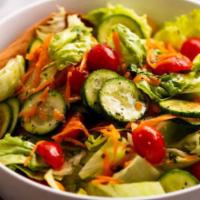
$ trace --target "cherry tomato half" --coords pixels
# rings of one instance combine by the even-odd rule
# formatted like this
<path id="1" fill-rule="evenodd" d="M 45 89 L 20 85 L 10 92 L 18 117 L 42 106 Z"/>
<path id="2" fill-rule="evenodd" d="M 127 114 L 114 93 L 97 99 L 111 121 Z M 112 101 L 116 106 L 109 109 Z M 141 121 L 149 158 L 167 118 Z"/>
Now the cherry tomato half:
<path id="1" fill-rule="evenodd" d="M 196 55 L 200 53 L 200 38 L 198 37 L 194 37 L 187 39 L 183 44 L 181 48 L 181 53 L 186 56 L 192 61 L 196 56 Z"/>
<path id="2" fill-rule="evenodd" d="M 74 68 L 72 71 L 71 77 L 70 78 L 70 82 L 71 90 L 73 94 L 80 94 L 80 91 L 82 86 L 88 75 L 88 72 L 84 70 L 80 71 L 78 68 Z"/>
<path id="3" fill-rule="evenodd" d="M 63 166 L 64 162 L 64 154 L 62 149 L 60 145 L 57 143 L 56 142 L 42 141 L 42 142 L 38 144 L 37 149 L 37 153 L 43 158 L 46 163 L 54 169 L 59 170 Z"/>
<path id="4" fill-rule="evenodd" d="M 111 48 L 106 45 L 97 44 L 97 45 L 92 48 L 88 54 L 87 62 L 87 66 L 88 66 L 90 70 L 96 70 L 104 68 L 105 69 L 109 69 L 115 71 L 117 71 L 119 66 L 119 60 L 116 54 Z"/>
<path id="5" fill-rule="evenodd" d="M 197 163 L 192 166 L 191 165 L 190 171 L 199 181 L 200 179 L 200 162 Z"/>
<path id="6" fill-rule="evenodd" d="M 133 131 L 132 136 L 133 141 L 134 145 L 134 149 L 136 152 L 137 153 L 153 164 L 158 164 L 162 162 L 165 157 L 166 153 L 165 147 L 165 143 L 163 137 L 159 131 L 149 126 L 143 126 L 138 128 L 137 128 Z"/>
<path id="7" fill-rule="evenodd" d="M 192 67 L 192 64 L 190 60 L 185 56 L 181 55 L 179 55 L 175 56 L 169 57 L 158 63 L 155 69 L 153 69 L 153 73 L 160 75 L 167 73 L 176 73 L 190 71 Z"/>

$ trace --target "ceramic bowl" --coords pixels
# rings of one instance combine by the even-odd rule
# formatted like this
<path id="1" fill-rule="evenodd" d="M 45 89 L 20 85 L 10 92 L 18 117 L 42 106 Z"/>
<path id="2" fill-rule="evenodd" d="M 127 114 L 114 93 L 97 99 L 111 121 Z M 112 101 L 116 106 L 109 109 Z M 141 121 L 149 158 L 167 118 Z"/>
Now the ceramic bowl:
<path id="1" fill-rule="evenodd" d="M 95 8 L 106 6 L 108 2 L 107 0 L 65 0 L 51 1 L 49 0 L 36 3 L 22 9 L 14 13 L 9 14 L 9 16 L 0 21 L 0 36 L 1 40 L 0 45 L 0 50 L 4 48 L 18 37 L 25 30 L 34 23 L 46 16 L 51 12 L 56 10 L 56 5 L 62 5 L 69 11 L 81 12 L 83 13 Z M 79 195 L 67 192 L 60 192 L 32 181 L 14 172 L 2 165 L 0 165 L 0 195 L 7 200 L 107 200 L 111 200 L 111 198 L 84 196 Z M 130 8 L 134 8 L 138 14 L 146 13 L 159 24 L 167 20 L 169 20 L 181 14 L 190 12 L 192 9 L 200 7 L 200 1 L 188 0 L 109 0 L 110 3 L 114 4 L 119 3 Z M 160 196 L 155 196 L 143 198 L 127 198 L 133 200 L 194 200 L 200 200 L 200 184 L 198 186 L 172 193 Z M 125 198 L 115 198 L 119 200 L 124 200 Z"/>

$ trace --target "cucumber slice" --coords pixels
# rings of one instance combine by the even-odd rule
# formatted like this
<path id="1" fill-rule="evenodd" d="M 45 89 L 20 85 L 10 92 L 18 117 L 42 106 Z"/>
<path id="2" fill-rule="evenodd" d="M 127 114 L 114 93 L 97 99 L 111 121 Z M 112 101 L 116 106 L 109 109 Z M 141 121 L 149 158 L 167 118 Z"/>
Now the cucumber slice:
<path id="1" fill-rule="evenodd" d="M 18 85 L 21 78 L 24 73 L 24 69 L 25 65 L 24 58 L 21 56 L 16 56 L 16 58 L 10 59 L 4 68 L 0 70 L 0 82 L 1 88 L 0 97 L 0 101 L 2 101 L 6 99 L 12 95 Z"/>
<path id="2" fill-rule="evenodd" d="M 28 52 L 31 53 L 37 49 L 37 48 L 41 46 L 42 42 L 43 41 L 38 38 L 37 38 L 33 40 L 30 45 Z"/>
<path id="3" fill-rule="evenodd" d="M 173 169 L 162 176 L 159 181 L 160 181 L 161 184 L 165 191 L 166 192 L 171 192 L 187 188 L 191 187 L 198 184 L 199 182 L 193 175 L 186 171 L 178 169 Z"/>
<path id="4" fill-rule="evenodd" d="M 0 125 L 1 123 L 0 130 L 0 138 L 2 138 L 5 134 L 6 133 L 10 123 L 12 119 L 11 109 L 10 109 L 9 105 L 8 105 L 5 103 L 1 103 L 0 106 Z"/>
<path id="5" fill-rule="evenodd" d="M 160 106 L 163 110 L 172 114 L 176 114 L 177 115 L 186 117 L 199 118 L 200 116 L 200 103 L 198 102 L 193 102 L 182 100 L 171 99 L 171 100 L 162 101 L 160 102 Z"/>
<path id="6" fill-rule="evenodd" d="M 113 26 L 118 24 L 122 24 L 127 27 L 133 32 L 139 36 L 139 37 L 144 38 L 144 35 L 139 24 L 133 19 L 131 17 L 121 14 L 117 15 L 113 15 L 104 19 L 102 23 L 99 25 L 98 32 L 98 40 L 102 43 L 106 43 L 111 36 L 112 32 L 112 30 Z"/>
<path id="7" fill-rule="evenodd" d="M 27 100 L 25 102 L 22 109 L 21 113 L 25 112 L 32 108 L 33 106 L 37 106 L 37 110 L 38 110 L 45 114 L 45 119 L 40 119 L 42 118 L 39 112 L 38 112 L 28 120 L 24 121 L 23 119 L 22 122 L 22 126 L 29 132 L 35 134 L 44 134 L 48 133 L 52 131 L 59 125 L 60 121 L 60 120 L 54 118 L 54 111 L 55 109 L 59 111 L 62 115 L 64 115 L 66 111 L 66 105 L 63 97 L 61 94 L 54 90 L 50 91 L 49 90 L 48 96 L 45 102 L 41 103 L 41 96 L 42 92 L 40 92 L 32 96 Z"/>
<path id="8" fill-rule="evenodd" d="M 82 97 L 88 106 L 93 109 L 97 112 L 100 113 L 102 110 L 99 104 L 99 99 L 98 95 L 99 91 L 104 83 L 108 80 L 114 78 L 118 77 L 120 76 L 116 73 L 112 71 L 104 69 L 100 69 L 91 73 L 85 82 L 84 86 L 83 87 Z"/>
<path id="9" fill-rule="evenodd" d="M 20 106 L 19 100 L 16 98 L 11 98 L 13 99 L 9 99 L 5 102 L 10 106 L 12 113 L 12 121 L 7 132 L 10 133 L 12 133 L 16 126 L 18 119 L 19 112 Z"/>
<path id="10" fill-rule="evenodd" d="M 140 118 L 145 113 L 146 109 L 145 105 L 143 102 L 139 101 L 139 96 L 138 91 L 134 84 L 130 81 L 124 78 L 116 78 L 110 80 L 105 83 L 99 93 L 100 103 L 103 109 L 107 114 L 107 115 L 120 122 L 128 122 L 133 121 Z M 140 103 L 140 107 L 138 110 L 136 107 L 136 102 Z"/>
<path id="11" fill-rule="evenodd" d="M 200 118 L 183 118 L 185 117 L 181 118 L 183 120 L 192 125 L 196 126 L 200 126 Z"/>

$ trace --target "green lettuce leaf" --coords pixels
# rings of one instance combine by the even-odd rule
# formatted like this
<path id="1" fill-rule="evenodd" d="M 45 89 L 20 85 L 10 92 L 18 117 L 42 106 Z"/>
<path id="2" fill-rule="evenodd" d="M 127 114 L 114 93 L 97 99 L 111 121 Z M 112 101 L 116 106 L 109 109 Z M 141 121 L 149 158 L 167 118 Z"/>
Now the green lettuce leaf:
<path id="1" fill-rule="evenodd" d="M 61 32 L 55 34 L 50 43 L 49 50 L 50 55 L 53 61 L 56 65 L 59 70 L 63 69 L 71 64 L 75 65 L 79 63 L 83 57 L 84 54 L 91 48 L 95 41 L 94 40 L 91 33 L 92 29 L 85 26 L 77 16 L 78 15 L 70 15 L 68 18 L 68 28 L 67 28 Z"/>
<path id="2" fill-rule="evenodd" d="M 21 172 L 27 176 L 28 177 L 35 180 L 39 181 L 43 181 L 44 179 L 44 173 L 42 172 L 34 172 L 27 168 L 20 165 L 13 165 L 8 167 L 11 167 L 12 170 L 16 171 L 16 170 Z"/>
<path id="3" fill-rule="evenodd" d="M 34 144 L 30 142 L 26 141 L 24 141 L 19 137 L 12 137 L 11 135 L 7 134 L 4 138 L 0 140 L 0 163 L 7 165 L 14 164 L 23 164 L 27 157 L 28 156 L 29 156 L 34 146 Z"/>
<path id="4" fill-rule="evenodd" d="M 96 136 L 94 135 L 90 135 L 86 141 L 85 144 L 88 150 L 91 151 L 92 151 L 97 148 L 104 143 L 107 139 L 107 138 L 101 135 Z"/>
<path id="5" fill-rule="evenodd" d="M 149 83 L 147 80 L 143 79 L 141 81 L 137 82 L 136 83 L 136 87 L 141 90 L 147 95 L 148 95 L 150 99 L 158 102 L 158 101 L 173 97 L 174 96 L 183 93 L 183 92 L 188 86 L 190 82 L 190 80 L 184 76 L 180 74 L 165 74 L 161 76 L 157 76 L 145 70 L 139 69 L 138 69 L 133 65 L 128 68 L 128 70 L 137 74 L 142 74 L 150 78 L 155 77 L 155 78 L 160 80 L 160 84 L 155 86 L 155 85 Z"/>
<path id="6" fill-rule="evenodd" d="M 126 63 L 129 64 L 133 64 L 141 66 L 144 62 L 146 55 L 146 50 L 142 39 L 139 38 L 135 33 L 131 32 L 131 30 L 125 26 L 121 24 L 119 24 L 113 27 L 113 31 L 118 33 L 120 40 L 120 44 L 122 48 L 122 53 Z"/>
<path id="7" fill-rule="evenodd" d="M 64 7 L 58 7 L 58 12 L 53 13 L 50 19 L 44 24 L 39 26 L 36 31 L 37 36 L 40 40 L 44 41 L 47 36 L 52 33 L 56 33 L 62 31 L 66 27 L 65 16 L 66 12 Z"/>
<path id="8" fill-rule="evenodd" d="M 194 164 L 200 160 L 199 156 L 195 155 L 192 155 L 185 152 L 177 148 L 168 148 L 167 151 L 167 155 L 165 161 L 162 165 L 161 168 L 165 170 L 167 170 L 177 168 L 185 168 L 190 166 Z"/>
<path id="9" fill-rule="evenodd" d="M 171 44 L 178 49 L 180 48 L 182 44 L 188 37 L 195 36 L 200 36 L 200 25 L 199 27 L 200 21 L 200 11 L 198 8 L 197 10 L 193 10 L 191 13 L 177 17 L 176 20 L 172 21 L 166 22 L 162 28 L 156 33 L 155 38 L 155 39 L 159 40 L 164 41 Z"/>
<path id="10" fill-rule="evenodd" d="M 98 26 L 104 19 L 113 15 L 124 15 L 133 19 L 140 27 L 143 34 L 145 38 L 149 38 L 151 34 L 151 28 L 148 24 L 147 22 L 146 15 L 140 16 L 139 16 L 131 9 L 125 8 L 124 6 L 120 5 L 108 5 L 108 7 L 103 8 L 99 8 L 92 11 L 88 13 L 85 17 L 86 19 L 90 21 L 96 26 Z"/>

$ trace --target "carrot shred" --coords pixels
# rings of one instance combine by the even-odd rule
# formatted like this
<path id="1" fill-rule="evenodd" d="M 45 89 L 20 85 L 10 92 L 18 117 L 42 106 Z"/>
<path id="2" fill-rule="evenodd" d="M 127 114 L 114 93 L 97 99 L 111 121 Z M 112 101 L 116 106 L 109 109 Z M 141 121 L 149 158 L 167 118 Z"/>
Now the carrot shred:
<path id="1" fill-rule="evenodd" d="M 120 41 L 119 34 L 117 32 L 113 32 L 112 37 L 115 48 L 116 53 L 118 57 L 120 63 L 122 64 L 123 63 L 123 59 L 120 45 Z"/>
<path id="2" fill-rule="evenodd" d="M 65 93 L 65 99 L 68 104 L 69 102 L 69 100 L 71 96 L 71 90 L 70 79 L 72 75 L 72 73 L 70 69 L 67 74 L 66 86 Z"/>
<path id="3" fill-rule="evenodd" d="M 75 132 L 79 132 L 79 133 L 83 132 L 87 138 L 90 134 L 87 129 L 81 121 L 80 116 L 81 115 L 74 115 L 76 116 L 72 116 L 69 120 L 64 126 L 63 130 L 57 134 L 52 137 L 55 141 L 60 143 L 61 142 L 67 138 L 71 138 L 71 134 L 73 134 Z"/>
<path id="4" fill-rule="evenodd" d="M 24 166 L 27 167 L 31 160 L 33 156 L 37 149 L 38 145 L 44 142 L 44 140 L 40 140 L 42 141 L 38 141 L 35 145 L 31 152 L 30 153 L 30 154 L 27 158 L 24 163 Z"/>
<path id="5" fill-rule="evenodd" d="M 174 115 L 168 114 L 164 114 L 166 115 L 162 115 L 151 119 L 141 121 L 141 122 L 137 128 L 143 126 L 155 126 L 159 123 L 163 121 L 165 121 L 176 118 L 176 116 Z"/>
<path id="6" fill-rule="evenodd" d="M 112 177 L 106 176 L 97 176 L 96 179 L 92 180 L 91 183 L 94 184 L 117 184 L 122 183 L 122 181 L 118 179 Z"/>
<path id="7" fill-rule="evenodd" d="M 53 114 L 55 120 L 60 121 L 64 121 L 65 117 L 58 109 L 54 109 Z"/>
<path id="8" fill-rule="evenodd" d="M 59 190 L 64 191 L 65 191 L 65 188 L 64 187 L 60 182 L 56 181 L 55 182 Z"/>
<path id="9" fill-rule="evenodd" d="M 79 66 L 80 71 L 86 70 L 87 68 L 87 61 L 88 53 L 85 53 L 81 62 Z"/>
<path id="10" fill-rule="evenodd" d="M 77 146 L 79 146 L 85 148 L 85 144 L 73 138 L 69 137 L 67 138 L 65 138 L 64 141 L 69 142 Z"/>
<path id="11" fill-rule="evenodd" d="M 49 46 L 52 36 L 52 34 L 49 34 L 42 45 L 34 51 L 31 53 L 27 55 L 27 59 L 35 64 L 35 67 L 33 73 L 32 72 L 33 76 L 32 87 L 37 87 L 39 85 L 40 81 L 40 75 L 44 66 L 46 66 L 49 62 L 48 46 Z"/>
<path id="12" fill-rule="evenodd" d="M 170 45 L 160 41 L 156 41 L 152 39 L 151 39 L 147 41 L 147 55 L 146 60 L 149 66 L 154 69 L 162 62 L 166 59 L 172 57 L 176 56 L 180 56 L 180 53 L 177 53 L 175 49 Z M 155 54 L 155 50 L 159 50 L 159 52 L 156 56 Z"/>
<path id="13" fill-rule="evenodd" d="M 37 105 L 33 105 L 26 111 L 24 111 L 20 112 L 19 116 L 23 117 L 24 121 L 27 122 L 29 121 L 31 117 L 32 117 L 36 114 L 38 109 Z"/>
<path id="14" fill-rule="evenodd" d="M 109 157 L 109 155 L 106 150 L 105 150 L 103 154 L 103 175 L 107 176 L 111 176 L 112 174 L 112 170 L 111 169 L 112 163 Z"/>
<path id="15" fill-rule="evenodd" d="M 44 103 L 47 99 L 49 94 L 49 87 L 47 87 L 47 89 L 46 87 L 44 91 L 41 95 L 40 98 L 40 102 Z"/>

